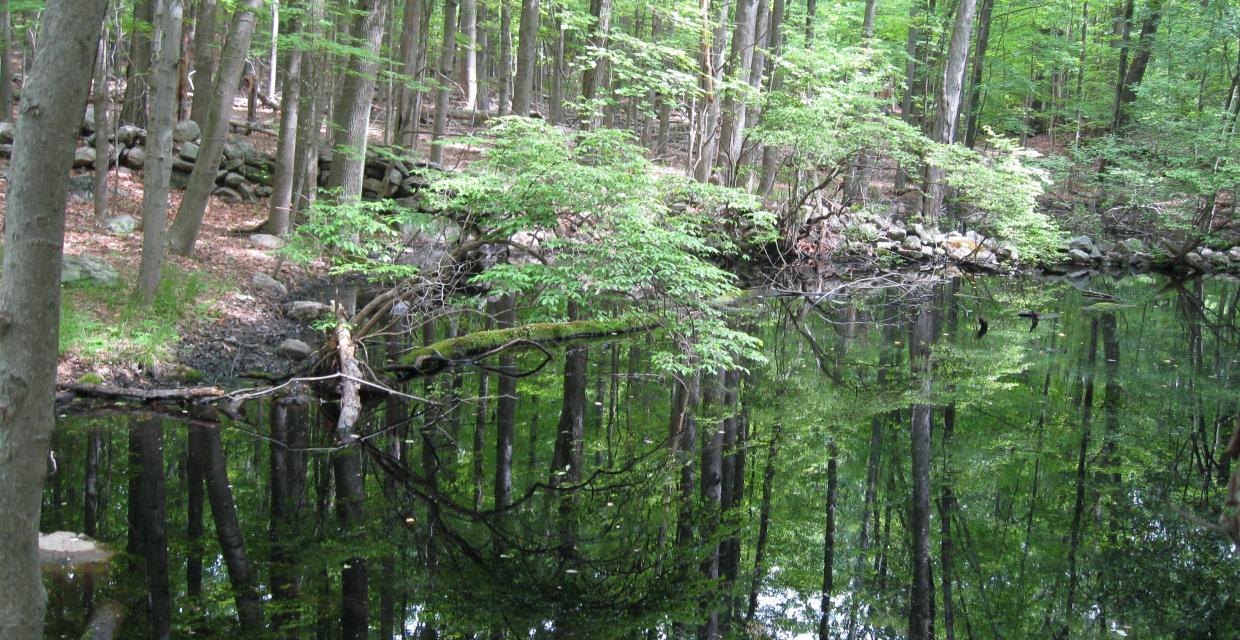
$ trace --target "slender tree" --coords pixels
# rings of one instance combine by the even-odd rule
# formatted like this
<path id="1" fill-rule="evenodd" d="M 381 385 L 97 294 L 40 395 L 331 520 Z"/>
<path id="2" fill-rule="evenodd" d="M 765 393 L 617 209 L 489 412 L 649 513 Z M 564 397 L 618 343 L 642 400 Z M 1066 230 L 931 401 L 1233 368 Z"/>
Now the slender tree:
<path id="1" fill-rule="evenodd" d="M 451 80 L 456 46 L 457 10 L 457 0 L 444 0 L 444 24 L 437 79 L 434 122 L 431 142 L 430 161 L 436 163 L 442 162 L 445 133 L 449 116 L 450 96 L 453 88 Z"/>
<path id="2" fill-rule="evenodd" d="M 939 92 L 937 109 L 931 137 L 936 142 L 950 144 L 955 142 L 971 36 L 976 12 L 977 0 L 962 0 L 958 3 L 956 18 L 947 54 Z M 927 196 L 923 201 L 922 216 L 932 218 L 938 217 L 944 199 L 943 170 L 930 166 L 927 170 Z"/>
<path id="3" fill-rule="evenodd" d="M 206 129 L 210 108 L 213 83 L 217 63 L 215 39 L 217 17 L 217 0 L 199 0 L 195 16 L 193 50 L 194 48 L 193 92 L 190 119 L 196 122 L 202 130 Z"/>
<path id="4" fill-rule="evenodd" d="M 152 54 L 151 32 L 154 20 L 155 0 L 136 0 L 134 7 L 129 63 L 126 73 L 126 83 L 122 107 L 119 116 L 119 123 L 146 128 L 147 105 L 149 86 L 149 76 Z"/>
<path id="5" fill-rule="evenodd" d="M 12 122 L 13 84 L 13 73 L 11 61 L 13 36 L 11 8 L 11 0 L 0 0 L 0 121 L 7 122 Z"/>
<path id="6" fill-rule="evenodd" d="M 236 6 L 227 42 L 221 56 L 218 76 L 215 81 L 207 123 L 202 132 L 202 144 L 175 220 L 168 234 L 169 250 L 181 255 L 189 255 L 193 253 L 209 198 L 213 190 L 229 127 L 235 93 L 245 66 L 246 56 L 255 26 L 255 15 L 263 0 L 244 0 Z"/>
<path id="7" fill-rule="evenodd" d="M 23 88 L 7 190 L 3 256 L 0 262 L 0 514 L 0 595 L 0 638 L 41 638 L 46 600 L 38 553 L 38 536 L 43 487 L 52 432 L 60 306 L 60 280 L 69 169 L 73 159 L 76 134 L 85 106 L 107 0 L 46 0 L 31 72 Z"/>
<path id="8" fill-rule="evenodd" d="M 152 82 L 153 92 L 150 102 L 149 126 L 146 147 L 147 157 L 144 169 L 143 219 L 143 244 L 137 291 L 139 297 L 144 304 L 150 304 L 154 299 L 159 286 L 164 255 L 164 233 L 167 217 L 168 197 L 172 158 L 172 137 L 177 105 L 177 70 L 180 62 L 183 11 L 182 0 L 157 0 L 153 38 Z"/>
<path id="9" fill-rule="evenodd" d="M 280 235 L 288 233 L 290 226 L 290 211 L 292 206 L 296 160 L 295 156 L 299 114 L 301 102 L 303 46 L 294 45 L 287 54 L 286 65 L 281 94 L 282 105 L 279 128 L 269 214 L 266 226 L 268 232 Z M 297 33 L 302 29 L 300 19 L 295 13 L 290 20 L 290 32 Z M 290 8 L 298 8 L 295 0 L 288 0 Z"/>
<path id="10" fill-rule="evenodd" d="M 511 111 L 516 115 L 529 116 L 534 105 L 534 82 L 537 53 L 537 39 L 539 27 L 539 0 L 521 0 L 521 12 L 520 16 L 515 77 Z"/>

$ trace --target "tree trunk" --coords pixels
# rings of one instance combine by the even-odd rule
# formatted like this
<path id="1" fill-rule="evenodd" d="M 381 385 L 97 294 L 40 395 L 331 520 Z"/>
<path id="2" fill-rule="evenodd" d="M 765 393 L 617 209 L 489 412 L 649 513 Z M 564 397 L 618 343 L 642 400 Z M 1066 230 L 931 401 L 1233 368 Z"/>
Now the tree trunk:
<path id="1" fill-rule="evenodd" d="M 400 44 L 400 71 L 402 75 L 397 96 L 398 110 L 395 128 L 397 144 L 411 149 L 416 147 L 418 123 L 414 118 L 415 105 L 418 91 L 413 85 L 421 80 L 421 71 L 419 67 L 420 50 L 424 45 L 420 38 L 420 26 L 425 8 L 424 0 L 407 0 L 405 6 Z"/>
<path id="2" fill-rule="evenodd" d="M 255 14 L 263 0 L 244 0 L 236 7 L 228 39 L 221 56 L 218 76 L 215 80 L 206 126 L 202 128 L 202 144 L 176 217 L 168 235 L 168 246 L 172 252 L 187 256 L 193 253 L 209 198 L 213 190 L 229 127 L 236 89 L 240 81 L 255 24 Z"/>
<path id="3" fill-rule="evenodd" d="M 151 82 L 154 91 L 150 101 L 149 126 L 146 145 L 147 158 L 144 166 L 143 225 L 143 244 L 137 291 L 139 297 L 146 306 L 153 302 L 159 286 L 164 255 L 164 239 L 167 216 L 169 185 L 172 161 L 172 138 L 177 106 L 177 73 L 180 57 L 183 15 L 182 0 L 157 0 L 152 46 L 154 51 Z"/>
<path id="4" fill-rule="evenodd" d="M 130 510 L 141 524 L 143 531 L 140 553 L 144 561 L 148 588 L 147 609 L 151 638 L 159 640 L 171 638 L 171 601 L 168 560 L 168 545 L 163 445 L 163 430 L 160 419 L 143 421 L 131 426 L 132 436 L 137 445 L 138 476 L 135 495 L 129 495 Z M 156 20 L 160 20 L 159 13 L 163 6 L 156 9 Z M 161 5 L 170 0 L 158 0 Z M 153 38 L 158 41 L 158 33 Z"/>
<path id="5" fill-rule="evenodd" d="M 271 0 L 270 49 L 268 63 L 268 77 L 267 90 L 269 95 L 274 97 L 277 89 L 277 72 L 278 50 L 279 26 L 279 4 L 280 0 Z M 297 33 L 294 29 L 293 33 Z"/>
<path id="6" fill-rule="evenodd" d="M 783 43 L 783 24 L 785 16 L 785 0 L 774 0 L 768 29 L 769 33 L 767 45 L 768 53 L 767 71 L 768 81 L 768 93 L 779 90 L 781 86 L 780 74 L 774 63 L 782 53 Z M 780 153 L 778 147 L 771 145 L 764 145 L 762 152 L 761 180 L 758 192 L 763 198 L 769 197 L 778 178 L 778 167 L 780 160 Z"/>
<path id="7" fill-rule="evenodd" d="M 500 0 L 500 25 L 499 29 L 500 41 L 500 55 L 498 76 L 499 82 L 497 112 L 501 115 L 510 114 L 513 77 L 511 27 L 511 11 L 510 0 Z"/>
<path id="8" fill-rule="evenodd" d="M 911 469 L 913 486 L 909 527 L 912 535 L 911 561 L 912 565 L 912 583 L 910 589 L 910 620 L 908 637 L 912 640 L 928 640 L 933 637 L 932 582 L 930 571 L 930 539 L 929 530 L 930 508 L 930 455 L 933 406 L 929 404 L 932 390 L 932 366 L 930 362 L 930 343 L 936 335 L 932 312 L 923 307 L 918 314 L 911 342 L 911 364 L 915 375 L 920 378 L 921 390 L 919 401 L 911 406 Z"/>
<path id="9" fill-rule="evenodd" d="M 256 590 L 256 580 L 246 552 L 244 539 L 237 513 L 231 486 L 227 473 L 227 464 L 221 441 L 221 435 L 218 429 L 202 429 L 201 455 L 207 495 L 221 551 L 233 589 L 235 602 L 242 631 L 248 634 L 258 633 L 262 626 L 262 606 L 260 597 Z"/>
<path id="10" fill-rule="evenodd" d="M 459 27 L 465 39 L 462 44 L 461 71 L 461 83 L 465 88 L 465 108 L 477 108 L 478 84 L 478 8 L 477 0 L 460 0 L 460 8 Z"/>
<path id="11" fill-rule="evenodd" d="M 806 0 L 805 37 L 805 45 L 806 49 L 812 49 L 814 44 L 815 36 L 816 7 L 817 3 L 816 0 Z"/>
<path id="12" fill-rule="evenodd" d="M 496 451 L 495 508 L 501 509 L 510 505 L 513 491 L 512 468 L 513 449 L 517 403 L 517 379 L 509 375 L 500 375 L 498 383 L 498 395 L 496 417 L 497 428 Z M 498 304 L 497 314 L 497 325 L 501 328 L 510 328 L 516 325 L 516 299 L 509 295 L 501 298 Z M 500 371 L 511 373 L 515 370 L 515 357 L 511 355 L 503 355 L 500 360 Z"/>
<path id="13" fill-rule="evenodd" d="M 0 122 L 12 122 L 13 84 L 13 72 L 11 62 L 13 33 L 10 0 L 0 0 Z"/>
<path id="14" fill-rule="evenodd" d="M 0 591 L 0 637 L 40 638 L 46 602 L 37 548 L 42 492 L 52 432 L 60 306 L 60 287 L 67 181 L 74 153 L 76 135 L 85 106 L 107 0 L 48 0 L 44 9 L 32 71 L 24 84 L 9 174 L 3 257 L 0 266 L 0 514 Z"/>
<path id="15" fill-rule="evenodd" d="M 193 93 L 191 106 L 190 119 L 199 125 L 201 131 L 206 132 L 216 71 L 216 57 L 215 38 L 217 27 L 217 0 L 199 0 L 195 16 L 194 37 L 194 50 Z"/>
<path id="16" fill-rule="evenodd" d="M 1116 129 L 1122 127 L 1127 121 L 1126 107 L 1136 100 L 1136 88 L 1142 81 L 1152 55 L 1157 29 L 1161 20 L 1162 10 L 1162 0 L 1151 0 L 1148 7 L 1149 15 L 1143 22 L 1137 44 L 1136 52 L 1124 74 L 1118 92 L 1118 101 L 1116 109 Z"/>
<path id="17" fill-rule="evenodd" d="M 457 0 L 444 0 L 444 24 L 439 63 L 439 71 L 437 81 L 434 122 L 429 160 L 433 163 L 441 163 L 443 158 L 444 136 L 446 131 L 450 98 L 453 87 L 451 80 L 456 46 L 457 8 Z"/>
<path id="18" fill-rule="evenodd" d="M 122 108 L 118 118 L 120 123 L 146 128 L 147 124 L 147 106 L 149 86 L 149 76 L 152 54 L 151 28 L 154 22 L 155 0 L 136 0 L 133 17 L 134 26 L 131 30 L 131 43 Z"/>
<path id="19" fill-rule="evenodd" d="M 1124 6 L 1124 13 L 1119 19 L 1120 40 L 1119 45 L 1118 71 L 1115 89 L 1115 99 L 1112 122 L 1112 132 L 1118 131 L 1123 122 L 1122 111 L 1126 80 L 1129 54 L 1131 27 L 1134 14 L 1134 0 L 1127 0 Z M 1106 166 L 1105 158 L 1102 165 Z"/>
<path id="20" fill-rule="evenodd" d="M 286 235 L 290 229 L 290 213 L 293 197 L 296 143 L 302 82 L 301 71 L 303 56 L 302 47 L 295 45 L 288 54 L 281 96 L 281 113 L 270 204 L 270 211 L 266 226 L 267 232 L 278 235 Z M 298 14 L 294 13 L 290 27 L 291 32 L 298 33 L 303 29 Z"/>
<path id="21" fill-rule="evenodd" d="M 1087 462 L 1091 434 L 1094 391 L 1094 377 L 1099 327 L 1097 319 L 1091 321 L 1091 327 L 1088 351 L 1084 356 L 1086 363 L 1082 368 L 1084 377 L 1084 391 L 1081 403 L 1081 438 L 1078 454 L 1075 501 L 1070 529 L 1070 539 L 1067 559 L 1069 579 L 1066 595 L 1063 623 L 1057 637 L 1065 638 L 1070 635 L 1076 592 L 1079 582 L 1079 575 L 1077 569 L 1079 548 L 1081 539 L 1086 496 Z"/>
<path id="22" fill-rule="evenodd" d="M 745 620 L 747 624 L 752 622 L 756 613 L 760 589 L 766 574 L 765 555 L 769 532 L 772 493 L 775 475 L 775 464 L 783 425 L 776 423 L 772 428 L 771 436 L 761 492 L 761 503 L 759 513 L 759 531 L 755 546 L 754 568 Z"/>
<path id="23" fill-rule="evenodd" d="M 326 65 L 323 52 L 315 50 L 308 57 L 303 53 L 303 71 L 299 80 L 302 86 L 297 90 L 300 103 L 297 107 L 297 126 L 292 175 L 293 184 L 289 226 L 293 226 L 297 213 L 306 210 L 316 194 L 318 184 L 319 154 L 319 144 L 323 120 L 320 93 L 326 82 Z M 309 39 L 321 35 L 324 10 L 324 0 L 310 0 L 305 14 L 304 31 Z"/>
<path id="24" fill-rule="evenodd" d="M 598 128 L 601 124 L 601 105 L 595 103 L 599 98 L 599 89 L 607 75 L 608 59 L 601 55 L 594 63 L 586 67 L 582 75 L 582 95 L 585 112 L 580 115 L 587 129 Z M 595 51 L 605 51 L 608 46 L 611 25 L 612 7 L 612 0 L 591 0 L 591 13 L 595 22 L 589 45 Z"/>
<path id="25" fill-rule="evenodd" d="M 949 640 L 954 640 L 954 609 L 952 592 L 953 568 L 953 540 L 951 532 L 951 523 L 955 516 L 954 475 L 951 465 L 952 442 L 956 413 L 956 406 L 952 404 L 943 410 L 943 429 L 942 438 L 943 460 L 943 485 L 939 504 L 941 531 L 940 549 L 941 583 L 943 606 L 942 614 L 945 638 Z"/>
<path id="26" fill-rule="evenodd" d="M 970 42 L 978 0 L 960 0 L 941 82 L 935 121 L 931 137 L 936 142 L 949 145 L 955 142 Z M 922 217 L 937 218 L 944 200 L 943 169 L 928 166 L 927 175 L 928 196 L 923 199 Z"/>
<path id="27" fill-rule="evenodd" d="M 534 80 L 537 51 L 537 38 L 539 27 L 539 0 L 522 0 L 519 27 L 517 56 L 512 103 L 512 111 L 514 115 L 526 116 L 530 114 L 535 101 L 534 90 Z"/>
<path id="28" fill-rule="evenodd" d="M 976 40 L 970 85 L 970 96 L 968 101 L 967 122 L 964 142 L 967 147 L 974 148 L 978 129 L 978 122 L 982 109 L 982 84 L 985 58 L 988 48 L 990 25 L 995 0 L 982 0 L 978 21 L 978 31 Z"/>
<path id="29" fill-rule="evenodd" d="M 364 0 L 358 7 L 359 13 L 352 28 L 354 40 L 363 44 L 365 52 L 351 55 L 335 108 L 334 128 L 338 135 L 334 141 L 331 168 L 327 184 L 329 189 L 338 189 L 339 203 L 348 203 L 358 200 L 361 196 L 371 110 L 378 69 L 377 56 L 380 48 L 385 20 L 386 0 Z"/>
<path id="30" fill-rule="evenodd" d="M 489 111 L 491 81 L 488 68 L 491 64 L 490 48 L 491 44 L 487 30 L 479 26 L 476 34 L 477 48 L 477 91 L 475 99 L 470 106 L 474 109 L 484 114 Z M 478 25 L 484 25 L 488 18 L 486 4 L 478 6 L 476 21 Z"/>
<path id="31" fill-rule="evenodd" d="M 111 161 L 111 146 L 108 139 L 109 126 L 108 110 L 110 106 L 110 97 L 108 75 L 107 37 L 105 32 L 100 40 L 96 61 L 93 101 L 94 111 L 94 126 L 97 133 L 94 146 L 96 153 L 94 165 L 94 213 L 97 224 L 102 224 L 109 215 L 109 193 L 107 187 L 107 182 Z"/>
<path id="32" fill-rule="evenodd" d="M 830 617 L 832 612 L 833 574 L 836 535 L 837 471 L 837 446 L 833 440 L 828 447 L 829 457 L 827 471 L 827 485 L 825 507 L 826 515 L 824 533 L 824 558 L 822 592 L 820 605 L 819 640 L 829 640 L 833 637 L 830 630 Z"/>
<path id="33" fill-rule="evenodd" d="M 737 0 L 735 8 L 735 22 L 730 51 L 724 73 L 726 79 L 736 80 L 741 76 L 747 79 L 750 73 L 753 60 L 757 17 L 757 0 Z M 720 142 L 717 164 L 725 174 L 725 182 L 730 185 L 734 184 L 740 157 L 745 127 L 745 108 L 737 99 L 735 91 L 727 91 L 724 96 Z"/>

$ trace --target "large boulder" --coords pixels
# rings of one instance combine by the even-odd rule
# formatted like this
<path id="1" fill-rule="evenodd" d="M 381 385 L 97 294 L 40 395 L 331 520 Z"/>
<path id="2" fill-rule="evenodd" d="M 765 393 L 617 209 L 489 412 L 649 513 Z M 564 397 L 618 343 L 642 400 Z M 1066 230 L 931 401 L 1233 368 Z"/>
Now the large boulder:
<path id="1" fill-rule="evenodd" d="M 330 311 L 331 308 L 328 305 L 315 301 L 304 300 L 291 302 L 284 306 L 283 310 L 285 315 L 290 318 L 302 322 L 312 322 Z"/>
<path id="2" fill-rule="evenodd" d="M 58 531 L 50 534 L 39 533 L 39 557 L 42 564 L 73 566 L 106 563 L 115 553 L 105 545 L 83 534 L 64 531 Z"/>
<path id="3" fill-rule="evenodd" d="M 1088 254 L 1093 254 L 1095 250 L 1094 241 L 1088 236 L 1082 235 L 1069 239 L 1067 246 L 1069 250 L 1078 250 Z"/>
<path id="4" fill-rule="evenodd" d="M 136 146 L 128 149 L 120 158 L 120 164 L 131 169 L 140 170 L 144 168 L 146 157 L 145 148 Z"/>
<path id="5" fill-rule="evenodd" d="M 106 286 L 114 286 L 120 283 L 119 273 L 105 261 L 99 257 L 87 255 L 64 255 L 61 279 L 62 284 L 69 284 L 90 281 Z"/>
<path id="6" fill-rule="evenodd" d="M 133 125 L 121 125 L 117 131 L 117 140 L 121 145 L 128 146 L 139 144 L 145 140 L 146 132 L 142 129 Z"/>
<path id="7" fill-rule="evenodd" d="M 184 160 L 192 163 L 197 159 L 200 149 L 199 145 L 192 142 L 187 142 L 181 146 L 178 157 Z"/>
<path id="8" fill-rule="evenodd" d="M 283 297 L 287 295 L 287 288 L 281 283 L 265 273 L 258 272 L 253 275 L 251 282 L 251 286 L 260 292 L 276 297 Z"/>
<path id="9" fill-rule="evenodd" d="M 301 340 L 293 339 L 286 339 L 276 349 L 276 353 L 291 360 L 298 361 L 303 360 L 310 356 L 313 352 L 310 346 Z"/>
<path id="10" fill-rule="evenodd" d="M 200 138 L 201 132 L 199 125 L 192 120 L 185 120 L 176 124 L 173 131 L 173 140 L 177 143 L 184 143 L 196 141 Z"/>
<path id="11" fill-rule="evenodd" d="M 84 168 L 93 167 L 96 157 L 96 153 L 94 147 L 78 147 L 75 152 L 73 163 L 73 168 Z"/>
<path id="12" fill-rule="evenodd" d="M 116 235 L 126 235 L 135 231 L 137 227 L 137 221 L 132 216 L 126 215 L 121 215 L 109 218 L 104 222 L 104 226 L 107 231 Z"/>
<path id="13" fill-rule="evenodd" d="M 277 236 L 271 234 L 259 233 L 255 233 L 250 236 L 250 241 L 255 245 L 264 249 L 275 250 L 284 247 L 284 240 Z"/>
<path id="14" fill-rule="evenodd" d="M 223 152 L 225 158 L 230 160 L 237 159 L 244 163 L 248 161 L 259 154 L 253 143 L 248 140 L 241 138 L 237 138 L 227 142 L 224 146 Z"/>

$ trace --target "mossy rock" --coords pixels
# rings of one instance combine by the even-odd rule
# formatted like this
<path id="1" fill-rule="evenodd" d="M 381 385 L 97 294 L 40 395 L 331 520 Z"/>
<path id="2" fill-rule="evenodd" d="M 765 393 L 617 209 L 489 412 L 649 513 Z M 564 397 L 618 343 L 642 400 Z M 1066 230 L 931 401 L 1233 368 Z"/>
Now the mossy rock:
<path id="1" fill-rule="evenodd" d="M 104 384 L 104 379 L 97 373 L 91 371 L 80 376 L 76 382 L 78 384 Z"/>

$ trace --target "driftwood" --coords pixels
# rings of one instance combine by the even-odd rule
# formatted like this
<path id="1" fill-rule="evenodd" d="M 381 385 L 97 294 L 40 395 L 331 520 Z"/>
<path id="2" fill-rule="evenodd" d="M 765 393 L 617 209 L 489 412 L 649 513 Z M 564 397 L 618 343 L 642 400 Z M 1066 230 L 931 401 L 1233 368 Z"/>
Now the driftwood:
<path id="1" fill-rule="evenodd" d="M 657 323 L 651 316 L 637 315 L 608 320 L 582 320 L 558 323 L 535 323 L 516 327 L 484 331 L 447 339 L 410 351 L 401 358 L 401 362 L 388 368 L 405 378 L 435 375 L 457 362 L 487 357 L 504 350 L 523 348 L 541 349 L 544 343 L 556 344 L 568 341 L 599 338 L 643 331 L 656 327 Z"/>
<path id="2" fill-rule="evenodd" d="M 349 324 L 342 308 L 337 308 L 336 348 L 341 376 L 340 381 L 341 396 L 339 417 L 337 423 L 337 439 L 345 443 L 354 437 L 354 427 L 361 414 L 361 398 L 360 394 L 362 373 L 357 361 Z"/>
<path id="3" fill-rule="evenodd" d="M 82 397 L 88 397 L 108 399 L 133 400 L 144 402 L 169 401 L 197 401 L 217 399 L 225 395 L 226 391 L 217 387 L 203 387 L 156 389 L 146 389 L 119 387 L 99 384 L 76 383 L 59 386 L 59 390 L 63 392 L 57 398 Z"/>

